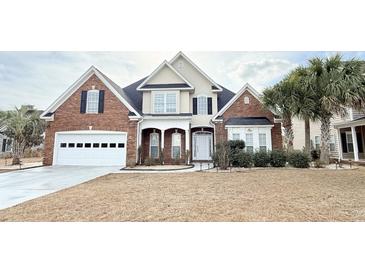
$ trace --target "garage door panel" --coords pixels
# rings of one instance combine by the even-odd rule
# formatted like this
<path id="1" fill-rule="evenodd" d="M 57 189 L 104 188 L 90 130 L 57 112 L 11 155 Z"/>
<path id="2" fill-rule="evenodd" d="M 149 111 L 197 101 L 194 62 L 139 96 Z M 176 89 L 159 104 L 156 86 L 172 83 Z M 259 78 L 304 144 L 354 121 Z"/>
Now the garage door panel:
<path id="1" fill-rule="evenodd" d="M 126 134 L 69 134 L 62 134 L 57 134 L 55 152 L 55 165 L 80 165 L 101 166 L 118 165 L 125 166 L 126 158 Z"/>

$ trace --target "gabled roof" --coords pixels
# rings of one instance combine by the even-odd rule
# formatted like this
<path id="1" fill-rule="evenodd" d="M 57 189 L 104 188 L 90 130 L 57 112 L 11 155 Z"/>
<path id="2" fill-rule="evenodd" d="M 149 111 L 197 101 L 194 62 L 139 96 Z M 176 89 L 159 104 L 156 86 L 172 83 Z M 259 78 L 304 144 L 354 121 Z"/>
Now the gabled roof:
<path id="1" fill-rule="evenodd" d="M 212 120 L 218 119 L 216 118 L 223 115 L 223 114 L 236 100 L 246 91 L 250 92 L 258 101 L 262 103 L 262 101 L 260 97 L 260 95 L 252 86 L 247 83 L 239 90 L 239 92 L 232 97 L 229 102 L 224 105 L 213 118 Z"/>
<path id="2" fill-rule="evenodd" d="M 171 59 L 169 63 L 171 64 L 180 57 L 184 58 L 188 63 L 189 63 L 212 84 L 212 90 L 214 90 L 218 92 L 223 90 L 221 86 L 220 86 L 211 78 L 202 70 L 190 59 L 181 51 L 176 55 L 176 56 Z"/>
<path id="3" fill-rule="evenodd" d="M 135 112 L 137 117 L 140 118 L 140 112 L 138 112 L 134 105 L 134 101 L 116 84 L 109 78 L 104 74 L 99 71 L 96 67 L 92 66 L 76 81 L 59 97 L 42 113 L 41 118 L 47 118 L 52 117 L 53 114 L 57 109 L 60 106 L 83 84 L 93 75 L 95 74 L 108 88 L 129 110 L 131 112 Z"/>
<path id="4" fill-rule="evenodd" d="M 187 89 L 189 90 L 194 89 L 194 86 L 182 75 L 170 64 L 165 60 L 162 64 L 160 64 L 144 81 L 136 88 L 139 90 L 149 90 L 154 89 L 156 88 L 161 89 L 161 87 L 148 87 L 148 81 L 152 79 L 155 75 L 165 67 L 166 67 L 172 71 L 185 85 L 184 87 L 174 87 L 180 89 Z M 177 85 L 182 83 L 167 83 L 170 84 Z M 162 89 L 167 88 L 171 89 L 173 87 L 162 87 Z M 164 84 L 166 83 L 162 83 L 160 84 Z"/>

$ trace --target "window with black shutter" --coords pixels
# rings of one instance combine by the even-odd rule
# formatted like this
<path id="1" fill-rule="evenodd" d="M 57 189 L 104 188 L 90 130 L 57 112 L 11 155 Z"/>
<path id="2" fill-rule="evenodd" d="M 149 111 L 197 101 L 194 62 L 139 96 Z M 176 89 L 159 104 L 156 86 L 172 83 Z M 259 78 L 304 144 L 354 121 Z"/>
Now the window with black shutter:
<path id="1" fill-rule="evenodd" d="M 193 98 L 193 115 L 197 115 L 197 98 Z"/>
<path id="2" fill-rule="evenodd" d="M 208 97 L 207 99 L 208 107 L 208 115 L 211 115 L 212 113 L 212 97 Z"/>
<path id="3" fill-rule="evenodd" d="M 104 111 L 104 100 L 105 92 L 104 90 L 100 90 L 99 93 L 99 100 L 98 113 L 103 113 Z"/>
<path id="4" fill-rule="evenodd" d="M 81 95 L 80 108 L 80 113 L 86 113 L 87 97 L 87 91 L 82 91 Z"/>

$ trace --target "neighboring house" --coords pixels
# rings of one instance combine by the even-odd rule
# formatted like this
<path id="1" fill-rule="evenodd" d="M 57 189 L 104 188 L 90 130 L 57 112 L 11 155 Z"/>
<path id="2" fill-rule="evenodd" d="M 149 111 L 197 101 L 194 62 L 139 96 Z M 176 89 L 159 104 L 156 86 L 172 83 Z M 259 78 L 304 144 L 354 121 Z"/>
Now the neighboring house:
<path id="1" fill-rule="evenodd" d="M 11 139 L 6 136 L 2 134 L 0 134 L 0 154 L 4 153 L 11 152 Z"/>
<path id="2" fill-rule="evenodd" d="M 350 108 L 346 117 L 335 116 L 331 121 L 330 136 L 330 147 L 331 157 L 342 160 L 365 161 L 365 154 L 364 150 L 365 146 L 365 111 L 360 111 Z M 304 120 L 293 119 L 294 138 L 294 149 L 301 149 L 305 146 L 304 139 Z M 311 142 L 314 149 L 319 149 L 321 137 L 320 122 L 311 122 Z"/>
<path id="3" fill-rule="evenodd" d="M 258 94 L 248 83 L 236 94 L 223 87 L 214 81 L 185 55 L 181 51 L 170 61 L 165 61 L 148 76 L 126 87 L 122 88 L 93 66 L 85 73 L 42 114 L 42 118 L 48 121 L 46 131 L 44 165 L 134 165 L 138 160 L 140 151 L 142 162 L 147 159 L 159 159 L 162 153 L 164 163 L 173 163 L 186 160 L 188 150 L 192 161 L 210 161 L 216 143 L 226 140 L 242 139 L 246 141 L 247 150 L 252 151 L 263 149 L 269 150 L 282 147 L 281 130 L 280 121 L 275 119 L 273 113 L 264 109 Z"/>

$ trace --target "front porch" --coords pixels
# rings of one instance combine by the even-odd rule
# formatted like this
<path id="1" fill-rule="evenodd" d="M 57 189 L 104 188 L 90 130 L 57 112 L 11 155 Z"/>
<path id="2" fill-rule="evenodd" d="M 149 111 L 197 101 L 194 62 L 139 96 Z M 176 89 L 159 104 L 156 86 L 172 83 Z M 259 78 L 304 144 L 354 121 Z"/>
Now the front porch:
<path id="1" fill-rule="evenodd" d="M 357 162 L 365 162 L 365 154 L 364 150 L 365 144 L 365 118 L 363 119 L 356 120 L 341 124 L 333 125 L 337 129 L 338 139 L 340 140 L 339 145 L 339 160 L 351 160 Z"/>

